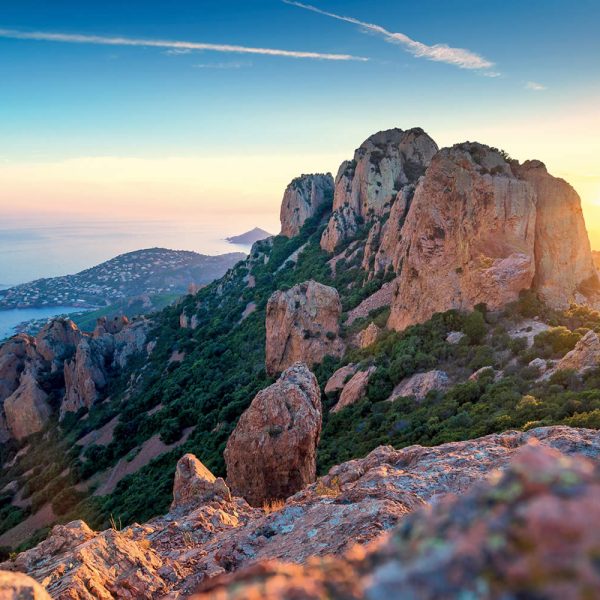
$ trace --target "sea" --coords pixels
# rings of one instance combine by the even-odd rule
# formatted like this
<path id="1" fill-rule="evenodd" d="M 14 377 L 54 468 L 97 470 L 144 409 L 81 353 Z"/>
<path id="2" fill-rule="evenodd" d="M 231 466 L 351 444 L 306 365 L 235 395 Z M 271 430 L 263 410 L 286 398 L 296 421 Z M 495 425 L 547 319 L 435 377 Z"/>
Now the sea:
<path id="1" fill-rule="evenodd" d="M 249 252 L 250 246 L 228 243 L 224 238 L 242 233 L 256 226 L 273 229 L 273 223 L 240 222 L 228 223 L 226 219 L 182 220 L 173 221 L 74 221 L 46 223 L 42 222 L 0 221 L 0 289 L 37 279 L 76 273 L 110 259 L 120 254 L 145 248 L 162 247 L 177 250 L 190 250 L 205 254 L 213 255 L 231 252 Z M 74 307 L 52 307 L 5 310 L 0 310 L 0 340 L 13 334 L 16 326 L 24 321 L 47 318 L 75 311 Z"/>

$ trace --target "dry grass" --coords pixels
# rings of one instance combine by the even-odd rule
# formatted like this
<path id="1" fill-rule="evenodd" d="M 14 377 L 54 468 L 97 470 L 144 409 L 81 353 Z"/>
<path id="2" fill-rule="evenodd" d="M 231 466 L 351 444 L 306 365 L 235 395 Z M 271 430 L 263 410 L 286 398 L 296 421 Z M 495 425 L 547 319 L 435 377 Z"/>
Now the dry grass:
<path id="1" fill-rule="evenodd" d="M 282 509 L 285 505 L 285 501 L 282 499 L 273 499 L 264 502 L 262 508 L 266 514 L 270 514 L 278 511 Z"/>
<path id="2" fill-rule="evenodd" d="M 336 497 L 340 495 L 341 491 L 341 484 L 337 476 L 333 477 L 329 485 L 325 485 L 322 478 L 319 480 L 315 488 L 315 493 L 320 496 L 331 497 Z"/>

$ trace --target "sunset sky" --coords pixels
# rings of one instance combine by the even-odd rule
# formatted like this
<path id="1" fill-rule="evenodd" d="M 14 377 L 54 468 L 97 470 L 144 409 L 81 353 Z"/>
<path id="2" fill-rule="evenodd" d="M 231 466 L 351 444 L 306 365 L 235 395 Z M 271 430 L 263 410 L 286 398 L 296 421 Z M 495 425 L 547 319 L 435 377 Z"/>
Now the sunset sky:
<path id="1" fill-rule="evenodd" d="M 2 3 L 0 14 L 0 219 L 6 223 L 28 219 L 191 219 L 225 217 L 228 223 L 277 229 L 280 198 L 287 182 L 300 173 L 335 170 L 369 134 L 381 129 L 422 126 L 441 146 L 472 139 L 503 148 L 520 160 L 539 158 L 553 174 L 566 178 L 581 194 L 593 245 L 600 249 L 600 5 L 597 0 L 480 1 L 320 0 L 311 5 L 278 0 L 76 1 L 20 0 Z"/>

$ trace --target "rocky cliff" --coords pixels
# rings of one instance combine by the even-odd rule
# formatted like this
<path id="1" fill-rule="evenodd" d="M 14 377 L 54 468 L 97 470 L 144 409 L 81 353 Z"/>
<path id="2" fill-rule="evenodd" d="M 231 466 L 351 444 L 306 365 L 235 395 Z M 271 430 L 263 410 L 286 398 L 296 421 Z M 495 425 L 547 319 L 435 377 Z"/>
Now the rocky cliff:
<path id="1" fill-rule="evenodd" d="M 92 335 L 81 332 L 73 322 L 67 319 L 56 319 L 40 331 L 35 338 L 24 333 L 16 336 L 0 347 L 0 437 L 5 441 L 10 438 L 21 439 L 42 430 L 52 413 L 47 391 L 59 391 L 62 386 L 64 391 L 60 400 L 59 415 L 61 419 L 69 412 L 76 412 L 82 408 L 88 408 L 97 401 L 108 381 L 110 371 L 125 366 L 129 356 L 144 349 L 148 324 L 144 319 L 131 324 L 121 319 L 109 323 L 104 319 L 99 320 L 98 327 Z M 54 381 L 48 389 L 49 379 Z"/>
<path id="2" fill-rule="evenodd" d="M 324 174 L 303 175 L 293 180 L 287 187 L 284 193 L 280 211 L 281 229 L 281 235 L 288 237 L 296 236 L 307 219 L 319 214 L 326 207 L 331 206 L 333 197 L 334 183 L 330 173 Z"/>

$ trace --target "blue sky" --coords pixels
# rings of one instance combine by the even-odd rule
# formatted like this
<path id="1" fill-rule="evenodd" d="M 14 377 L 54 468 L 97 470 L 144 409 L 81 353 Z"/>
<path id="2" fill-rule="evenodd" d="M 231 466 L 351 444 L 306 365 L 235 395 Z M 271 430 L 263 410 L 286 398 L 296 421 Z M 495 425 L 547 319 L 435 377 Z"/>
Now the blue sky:
<path id="1" fill-rule="evenodd" d="M 272 210 L 278 203 L 275 190 L 291 173 L 293 159 L 298 173 L 315 167 L 317 159 L 323 160 L 322 170 L 336 170 L 338 159 L 347 157 L 366 136 L 381 128 L 423 126 L 442 146 L 470 138 L 503 147 L 519 159 L 540 157 L 557 173 L 573 180 L 587 202 L 600 201 L 598 108 L 600 100 L 600 1 L 482 1 L 314 0 L 315 11 L 278 0 L 83 1 L 3 1 L 0 16 L 0 163 L 6 166 L 45 165 L 39 179 L 48 178 L 49 165 L 97 157 L 148 160 L 149 168 L 156 169 L 156 160 L 213 157 L 241 162 L 244 156 L 265 157 L 256 180 L 271 178 L 261 210 Z M 462 69 L 450 60 L 435 61 L 415 54 L 409 43 L 392 43 L 387 34 L 324 13 L 347 17 L 403 35 L 430 48 L 438 43 L 467 50 L 469 58 L 492 66 Z M 138 40 L 217 44 L 369 59 L 294 58 L 286 56 L 132 45 Z M 104 43 L 49 41 L 43 36 L 59 33 L 64 41 L 74 36 L 98 36 Z M 281 175 L 272 178 L 266 157 L 283 158 L 290 157 L 290 169 L 277 164 Z M 12 205 L 20 194 L 34 194 L 34 190 L 16 184 Z M 105 190 L 109 206 L 112 193 L 121 202 L 123 189 Z M 106 45 L 106 38 L 124 38 L 125 44 Z M 24 174 L 30 184 L 35 169 Z M 209 188 L 218 195 L 217 181 Z M 231 202 L 232 189 L 222 202 Z"/>

